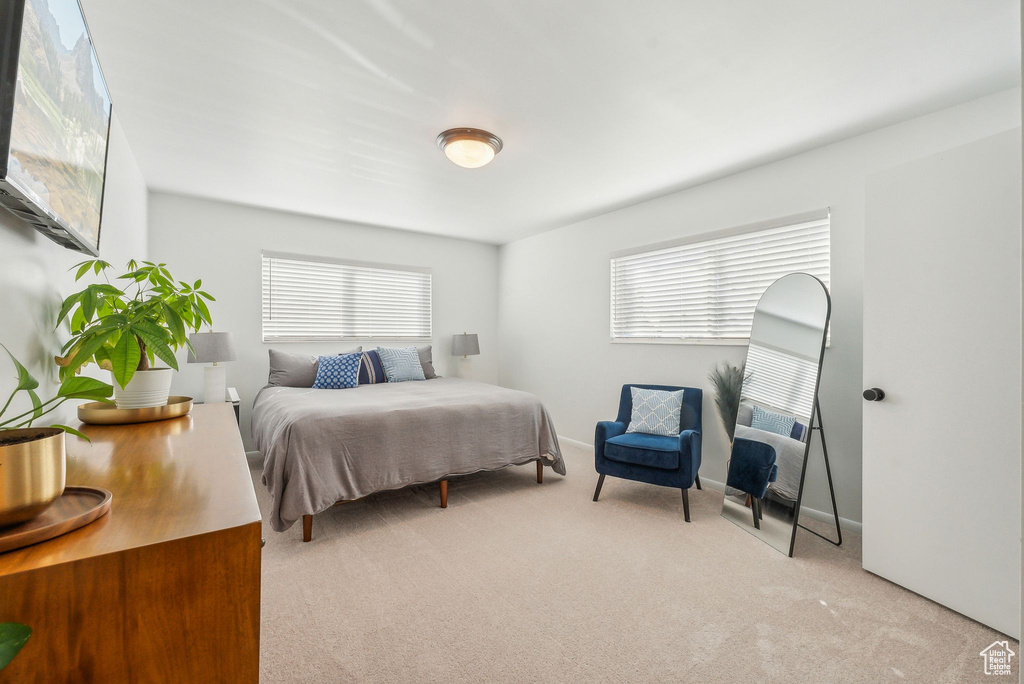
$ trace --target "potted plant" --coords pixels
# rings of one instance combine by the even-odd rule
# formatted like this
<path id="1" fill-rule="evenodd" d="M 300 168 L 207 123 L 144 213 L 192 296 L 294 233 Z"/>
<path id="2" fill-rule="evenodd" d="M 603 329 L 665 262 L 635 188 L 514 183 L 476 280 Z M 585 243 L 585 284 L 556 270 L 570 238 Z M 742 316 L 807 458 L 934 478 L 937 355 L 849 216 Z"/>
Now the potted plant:
<path id="1" fill-rule="evenodd" d="M 708 378 L 715 390 L 715 404 L 730 441 L 732 443 L 734 436 L 742 390 L 743 383 L 745 379 L 745 363 L 737 367 L 726 362 L 717 366 L 709 373 Z"/>
<path id="2" fill-rule="evenodd" d="M 69 377 L 62 382 L 55 396 L 45 401 L 41 400 L 36 391 L 40 384 L 17 359 L 5 348 L 17 372 L 17 381 L 14 390 L 0 409 L 0 490 L 4 495 L 0 500 L 0 527 L 24 522 L 39 514 L 62 494 L 65 486 L 65 433 L 69 432 L 88 441 L 86 436 L 74 429 L 64 425 L 53 425 L 49 427 L 32 427 L 34 422 L 72 398 L 94 401 L 108 401 L 113 389 L 109 384 L 87 377 Z M 9 409 L 19 392 L 25 392 L 32 408 L 20 411 Z"/>
<path id="3" fill-rule="evenodd" d="M 173 371 L 179 369 L 174 351 L 188 345 L 188 331 L 199 331 L 203 324 L 212 324 L 206 301 L 214 301 L 213 297 L 201 289 L 202 280 L 190 284 L 175 280 L 163 263 L 128 261 L 126 272 L 115 277 L 116 285 L 106 276 L 111 264 L 96 258 L 77 264 L 76 282 L 90 272 L 94 275 L 103 274 L 105 282 L 91 284 L 65 299 L 57 318 L 57 326 L 69 318 L 72 336 L 61 352 L 66 356 L 56 358 L 62 380 L 71 377 L 86 363 L 93 362 L 112 373 L 114 381 L 114 399 L 118 408 L 137 408 L 159 406 L 167 403 Z M 154 368 L 157 359 L 166 364 L 164 368 Z"/>

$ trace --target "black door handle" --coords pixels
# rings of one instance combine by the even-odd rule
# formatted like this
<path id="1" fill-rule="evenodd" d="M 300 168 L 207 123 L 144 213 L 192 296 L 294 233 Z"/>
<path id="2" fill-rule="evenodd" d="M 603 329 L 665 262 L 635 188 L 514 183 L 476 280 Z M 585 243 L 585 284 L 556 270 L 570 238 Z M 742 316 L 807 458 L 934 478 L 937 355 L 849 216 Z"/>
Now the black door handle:
<path id="1" fill-rule="evenodd" d="M 868 401 L 882 401 L 885 397 L 885 393 L 882 389 L 878 388 L 868 388 L 863 393 L 863 398 Z"/>

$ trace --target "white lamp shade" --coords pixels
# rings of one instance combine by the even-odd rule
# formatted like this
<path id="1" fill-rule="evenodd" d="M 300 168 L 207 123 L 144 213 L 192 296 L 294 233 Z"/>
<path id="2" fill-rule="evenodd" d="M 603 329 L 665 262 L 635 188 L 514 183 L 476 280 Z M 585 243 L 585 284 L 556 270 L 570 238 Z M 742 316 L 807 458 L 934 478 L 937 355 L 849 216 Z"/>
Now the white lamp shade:
<path id="1" fill-rule="evenodd" d="M 215 363 L 236 360 L 231 333 L 223 332 L 207 332 L 205 333 L 194 333 L 190 335 L 189 340 L 192 348 L 188 354 L 188 363 Z"/>
<path id="2" fill-rule="evenodd" d="M 457 356 L 479 355 L 480 352 L 477 334 L 458 334 L 453 336 L 452 349 L 452 355 Z"/>

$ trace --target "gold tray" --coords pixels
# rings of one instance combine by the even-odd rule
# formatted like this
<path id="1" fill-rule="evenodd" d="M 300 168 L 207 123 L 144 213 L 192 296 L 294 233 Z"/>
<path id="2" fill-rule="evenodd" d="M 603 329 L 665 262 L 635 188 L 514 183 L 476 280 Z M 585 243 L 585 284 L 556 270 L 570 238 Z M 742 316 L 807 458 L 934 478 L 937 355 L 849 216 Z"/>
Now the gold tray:
<path id="1" fill-rule="evenodd" d="M 128 409 L 119 409 L 115 405 L 101 402 L 92 402 L 81 404 L 78 408 L 78 419 L 84 423 L 102 425 L 121 424 L 128 424 L 158 421 L 180 417 L 186 415 L 192 410 L 193 398 L 185 396 L 169 396 L 167 405 L 152 407 Z"/>

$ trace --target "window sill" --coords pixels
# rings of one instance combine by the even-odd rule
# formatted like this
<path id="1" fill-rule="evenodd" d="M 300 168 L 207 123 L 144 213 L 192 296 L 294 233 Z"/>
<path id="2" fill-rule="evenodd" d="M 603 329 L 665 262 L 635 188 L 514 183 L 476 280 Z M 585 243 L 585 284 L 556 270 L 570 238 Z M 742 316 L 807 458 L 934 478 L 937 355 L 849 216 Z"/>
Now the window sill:
<path id="1" fill-rule="evenodd" d="M 748 346 L 749 340 L 725 339 L 718 340 L 714 339 L 690 339 L 668 338 L 611 338 L 610 343 L 615 344 L 680 345 L 693 346 Z"/>

